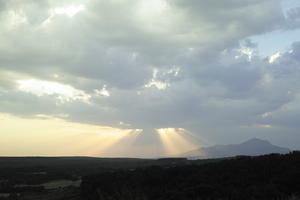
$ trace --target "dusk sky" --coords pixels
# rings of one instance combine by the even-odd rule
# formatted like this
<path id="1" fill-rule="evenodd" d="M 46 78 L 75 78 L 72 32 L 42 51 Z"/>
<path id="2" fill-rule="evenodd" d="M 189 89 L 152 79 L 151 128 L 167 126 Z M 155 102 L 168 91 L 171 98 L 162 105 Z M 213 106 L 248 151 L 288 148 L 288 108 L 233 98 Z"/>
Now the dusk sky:
<path id="1" fill-rule="evenodd" d="M 172 156 L 208 145 L 238 143 L 254 137 L 268 140 L 274 144 L 300 150 L 300 0 L 0 0 L 0 156 L 68 156 L 143 157 Z"/>

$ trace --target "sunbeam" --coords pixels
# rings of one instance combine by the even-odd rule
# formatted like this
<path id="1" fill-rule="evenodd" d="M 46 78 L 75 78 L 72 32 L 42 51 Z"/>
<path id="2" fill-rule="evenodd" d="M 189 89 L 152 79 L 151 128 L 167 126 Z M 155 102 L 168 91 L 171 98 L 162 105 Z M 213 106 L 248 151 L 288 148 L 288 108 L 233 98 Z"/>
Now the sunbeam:
<path id="1" fill-rule="evenodd" d="M 140 129 L 130 129 L 128 130 L 119 130 L 114 132 L 93 134 L 92 136 L 88 137 L 84 140 L 81 141 L 78 145 L 78 153 L 82 152 L 86 152 L 86 154 L 94 156 L 111 156 L 115 155 L 111 152 L 118 151 L 120 156 L 124 156 L 127 152 L 125 151 L 132 143 L 141 131 Z"/>
<path id="2" fill-rule="evenodd" d="M 160 139 L 165 151 L 165 154 L 169 156 L 174 156 L 179 155 L 179 154 L 196 148 L 199 147 L 199 143 L 194 141 L 187 137 L 183 136 L 184 132 L 185 133 L 184 129 L 168 128 L 162 128 L 160 129 L 156 129 L 156 130 L 159 135 Z"/>

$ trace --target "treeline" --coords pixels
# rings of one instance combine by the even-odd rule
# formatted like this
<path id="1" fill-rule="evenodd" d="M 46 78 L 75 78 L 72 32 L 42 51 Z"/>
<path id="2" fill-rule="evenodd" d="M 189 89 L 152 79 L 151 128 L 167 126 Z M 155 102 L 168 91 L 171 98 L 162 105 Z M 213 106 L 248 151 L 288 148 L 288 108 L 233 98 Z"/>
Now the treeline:
<path id="1" fill-rule="evenodd" d="M 218 162 L 201 165 L 188 165 L 169 167 L 161 167 L 157 166 L 132 170 L 123 170 L 112 172 L 107 172 L 96 175 L 87 176 L 83 178 L 81 187 L 83 199 L 92 200 L 106 200 L 110 199 L 123 200 L 135 200 L 139 199 L 152 200 L 206 200 L 213 199 L 250 200 L 254 199 L 257 200 L 264 199 L 273 200 L 288 199 L 292 197 L 300 197 L 300 152 L 292 152 L 285 155 L 274 154 L 256 157 L 242 156 L 231 159 Z"/>
<path id="2" fill-rule="evenodd" d="M 162 159 L 155 160 L 153 159 L 110 158 L 100 158 L 78 157 L 4 157 L 0 157 L 0 193 L 23 194 L 28 194 L 30 193 L 43 194 L 48 192 L 41 184 L 57 180 L 69 180 L 73 181 L 78 180 L 83 176 L 91 174 L 113 171 L 124 169 L 128 170 L 138 168 L 154 165 L 166 166 L 167 165 L 183 165 L 190 161 L 182 158 Z"/>

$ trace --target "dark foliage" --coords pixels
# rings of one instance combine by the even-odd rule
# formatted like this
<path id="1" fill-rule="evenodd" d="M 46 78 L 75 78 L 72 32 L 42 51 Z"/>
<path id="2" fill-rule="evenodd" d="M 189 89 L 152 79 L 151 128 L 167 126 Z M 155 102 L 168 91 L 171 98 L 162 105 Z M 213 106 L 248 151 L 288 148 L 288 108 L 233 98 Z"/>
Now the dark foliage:
<path id="1" fill-rule="evenodd" d="M 123 170 L 112 172 L 107 172 L 95 175 L 84 177 L 81 187 L 83 198 L 89 200 L 104 200 L 108 199 L 129 200 L 141 199 L 156 200 L 174 200 L 215 199 L 250 200 L 254 199 L 258 200 L 263 199 L 286 199 L 291 196 L 300 196 L 300 152 L 293 152 L 285 155 L 274 154 L 256 157 L 240 156 L 235 158 L 214 163 L 210 163 L 203 165 L 187 165 L 168 167 L 157 166 L 132 170 Z"/>
<path id="2" fill-rule="evenodd" d="M 39 195 L 45 194 L 47 197 L 48 191 L 41 184 L 57 180 L 69 180 L 73 181 L 81 179 L 82 176 L 92 174 L 104 172 L 108 172 L 122 169 L 127 170 L 155 165 L 164 166 L 180 165 L 187 164 L 187 160 L 182 158 L 172 159 L 145 159 L 123 158 L 103 158 L 81 157 L 0 157 L 0 193 L 15 194 L 26 194 L 27 196 L 32 193 Z M 64 191 L 60 191 L 60 193 L 65 193 Z M 210 161 L 202 161 L 206 163 Z M 18 199 L 24 199 L 19 197 Z"/>

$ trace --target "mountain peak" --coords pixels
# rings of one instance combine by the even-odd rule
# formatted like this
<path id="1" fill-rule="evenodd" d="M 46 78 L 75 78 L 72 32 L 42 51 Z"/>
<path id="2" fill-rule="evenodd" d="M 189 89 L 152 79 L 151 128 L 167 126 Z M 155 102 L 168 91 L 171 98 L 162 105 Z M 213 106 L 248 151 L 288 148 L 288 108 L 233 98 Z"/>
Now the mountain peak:
<path id="1" fill-rule="evenodd" d="M 205 147 L 197 149 L 198 150 L 188 152 L 184 154 L 183 153 L 184 157 L 205 158 L 214 158 L 227 157 L 231 157 L 239 155 L 244 155 L 253 156 L 274 153 L 280 153 L 282 154 L 287 153 L 290 151 L 288 148 L 284 148 L 271 144 L 269 141 L 257 138 L 252 138 L 240 144 L 221 145 L 217 145 L 209 147 Z"/>
<path id="2" fill-rule="evenodd" d="M 241 142 L 241 146 L 243 144 L 266 144 L 271 145 L 271 143 L 267 140 L 265 140 L 257 138 L 252 138 L 242 143 Z"/>

